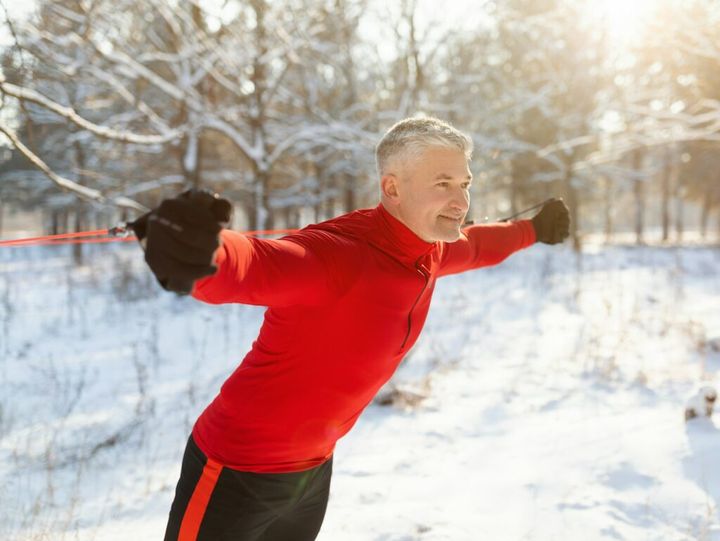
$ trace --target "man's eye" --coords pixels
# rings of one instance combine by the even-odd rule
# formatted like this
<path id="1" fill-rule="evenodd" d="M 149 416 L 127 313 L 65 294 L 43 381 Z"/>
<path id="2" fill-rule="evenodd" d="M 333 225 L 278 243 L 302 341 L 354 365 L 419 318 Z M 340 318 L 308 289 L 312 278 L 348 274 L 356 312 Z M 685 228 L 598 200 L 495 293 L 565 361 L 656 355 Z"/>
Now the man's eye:
<path id="1" fill-rule="evenodd" d="M 471 185 L 470 183 L 463 183 L 462 187 L 464 188 L 462 189 L 470 189 Z"/>
<path id="2" fill-rule="evenodd" d="M 449 183 L 447 182 L 441 182 L 437 183 L 437 186 L 442 187 L 448 187 L 449 185 Z"/>

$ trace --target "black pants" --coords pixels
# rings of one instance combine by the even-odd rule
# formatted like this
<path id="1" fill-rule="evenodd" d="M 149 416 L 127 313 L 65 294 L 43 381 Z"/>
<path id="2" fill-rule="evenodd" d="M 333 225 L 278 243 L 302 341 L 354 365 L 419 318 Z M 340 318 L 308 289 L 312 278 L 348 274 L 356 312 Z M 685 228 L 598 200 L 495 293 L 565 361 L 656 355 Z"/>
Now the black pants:
<path id="1" fill-rule="evenodd" d="M 181 472 L 165 535 L 165 541 L 314 541 L 319 531 L 327 508 L 332 470 L 332 459 L 315 468 L 301 472 L 264 474 L 240 471 L 224 467 L 207 458 L 190 436 L 184 454 Z"/>

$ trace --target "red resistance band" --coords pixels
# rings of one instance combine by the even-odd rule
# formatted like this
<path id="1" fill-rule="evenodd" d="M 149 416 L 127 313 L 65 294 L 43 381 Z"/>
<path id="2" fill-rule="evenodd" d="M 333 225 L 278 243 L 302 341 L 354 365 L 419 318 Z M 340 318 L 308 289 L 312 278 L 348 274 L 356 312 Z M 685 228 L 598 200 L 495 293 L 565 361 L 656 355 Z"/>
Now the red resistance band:
<path id="1" fill-rule="evenodd" d="M 129 242 L 138 240 L 135 236 L 127 236 L 127 230 L 123 227 L 117 228 L 71 233 L 24 238 L 20 239 L 0 240 L 0 247 L 12 247 L 46 245 L 87 244 L 118 242 Z M 271 235 L 287 234 L 298 231 L 298 229 L 280 229 L 276 230 L 260 230 L 243 232 L 248 236 Z"/>

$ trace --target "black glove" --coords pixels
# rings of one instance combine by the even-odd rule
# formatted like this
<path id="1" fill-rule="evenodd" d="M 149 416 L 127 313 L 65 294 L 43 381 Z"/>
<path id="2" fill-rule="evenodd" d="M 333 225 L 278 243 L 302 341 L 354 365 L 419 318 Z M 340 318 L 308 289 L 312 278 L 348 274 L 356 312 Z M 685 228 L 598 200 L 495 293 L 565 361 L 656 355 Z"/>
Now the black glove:
<path id="1" fill-rule="evenodd" d="M 569 236 L 569 230 L 570 220 L 568 208 L 561 199 L 553 199 L 544 205 L 537 215 L 531 219 L 536 235 L 537 241 L 549 244 L 555 244 L 560 243 Z"/>
<path id="2" fill-rule="evenodd" d="M 217 269 L 211 260 L 220 243 L 219 233 L 224 225 L 230 221 L 232 207 L 230 202 L 208 191 L 193 189 L 184 192 L 173 198 L 164 200 L 158 208 L 127 225 L 133 229 L 145 251 L 145 260 L 164 289 L 183 294 L 190 294 L 195 280 L 215 273 Z"/>

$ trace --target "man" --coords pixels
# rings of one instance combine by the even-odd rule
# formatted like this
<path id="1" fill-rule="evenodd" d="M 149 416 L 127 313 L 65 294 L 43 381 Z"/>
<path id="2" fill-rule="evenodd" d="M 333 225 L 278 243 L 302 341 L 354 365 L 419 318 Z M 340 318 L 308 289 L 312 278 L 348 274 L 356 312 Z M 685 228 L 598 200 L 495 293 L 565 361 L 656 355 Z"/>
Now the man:
<path id="1" fill-rule="evenodd" d="M 555 245 L 568 236 L 569 213 L 560 199 L 547 203 L 532 220 L 463 227 L 469 204 L 471 139 L 446 123 L 427 117 L 400 121 L 387 132 L 376 148 L 382 202 L 375 208 L 356 211 L 313 226 L 279 240 L 259 240 L 220 227 L 228 218 L 229 203 L 205 192 L 188 192 L 167 201 L 135 226 L 146 247 L 146 260 L 165 289 L 188 292 L 207 303 L 235 302 L 268 306 L 260 333 L 251 350 L 195 424 L 186 449 L 165 540 L 312 541 L 322 525 L 328 499 L 334 447 L 338 439 L 347 433 L 417 339 L 427 315 L 435 282 L 439 277 L 501 262 L 512 253 L 539 241 Z"/>

